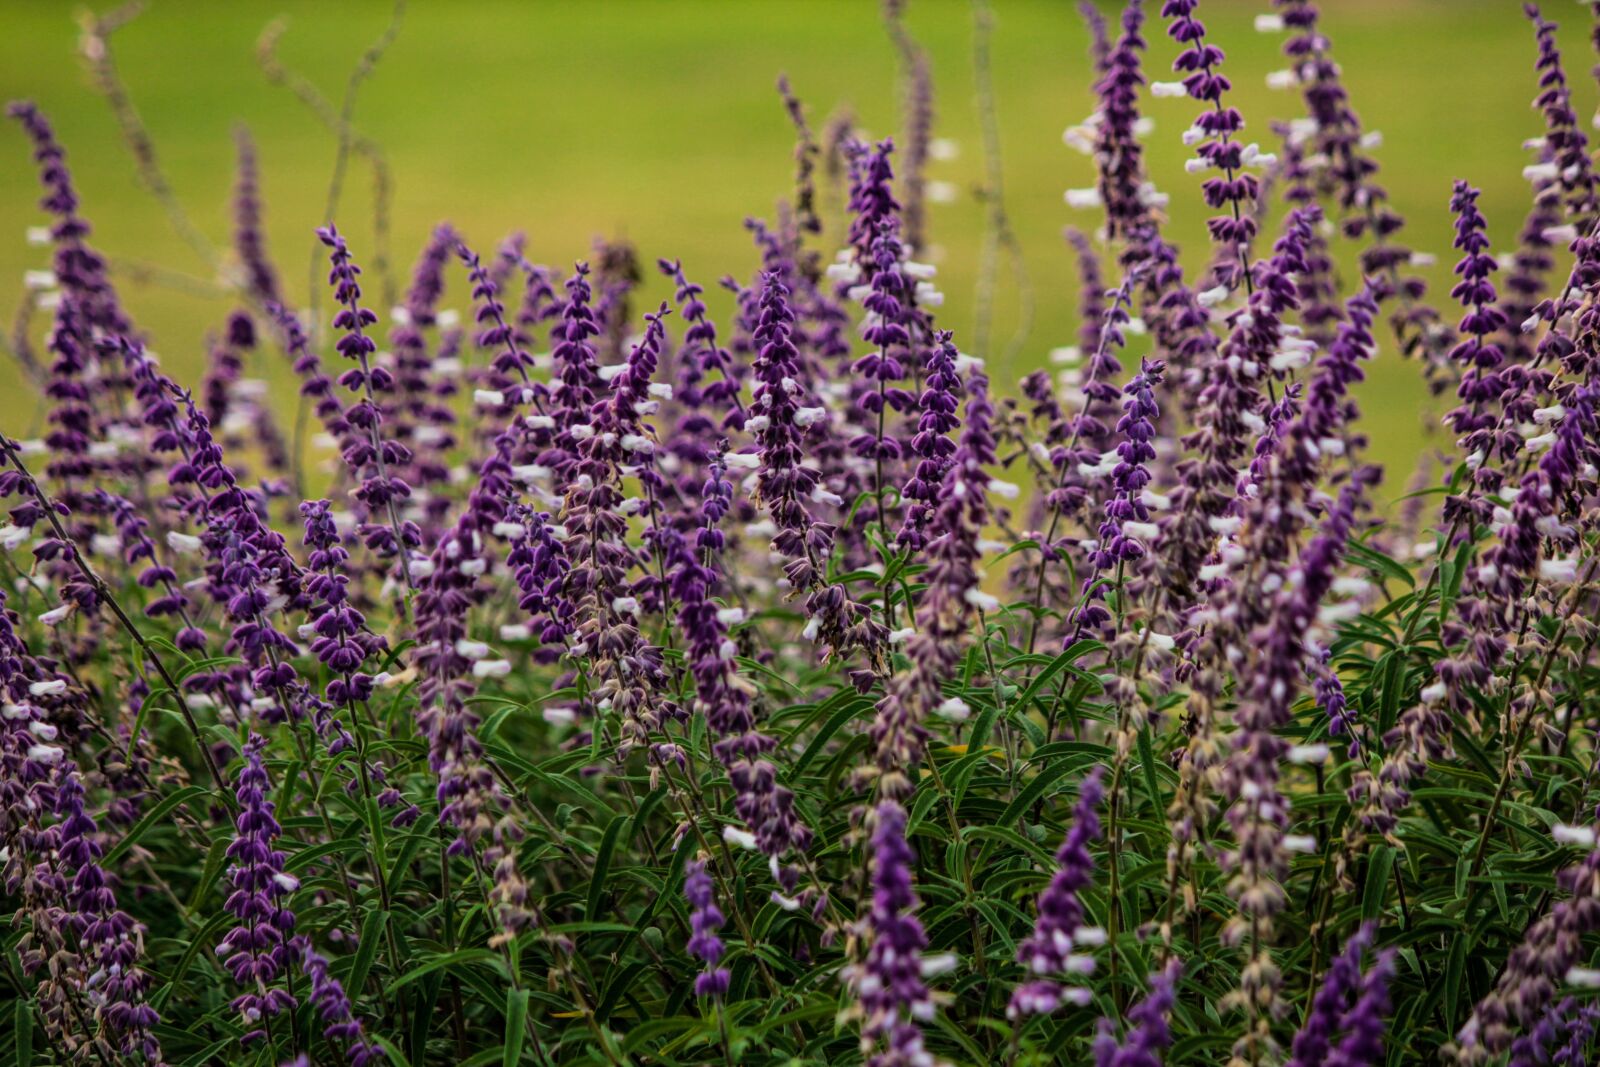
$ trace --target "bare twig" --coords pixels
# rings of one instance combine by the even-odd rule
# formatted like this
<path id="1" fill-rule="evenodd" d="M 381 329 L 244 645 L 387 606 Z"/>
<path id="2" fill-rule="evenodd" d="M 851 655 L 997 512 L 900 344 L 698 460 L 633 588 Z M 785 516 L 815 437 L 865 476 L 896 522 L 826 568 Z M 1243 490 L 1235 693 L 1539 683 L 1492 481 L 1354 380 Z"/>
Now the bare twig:
<path id="1" fill-rule="evenodd" d="M 161 169 L 154 144 L 117 70 L 110 44 L 110 35 L 136 18 L 144 9 L 144 0 L 132 0 L 102 16 L 86 11 L 78 17 L 82 30 L 81 51 L 89 65 L 95 84 L 110 106 L 134 161 L 140 180 L 163 207 L 173 228 L 214 274 L 219 268 L 222 260 L 214 245 L 191 220 Z"/>

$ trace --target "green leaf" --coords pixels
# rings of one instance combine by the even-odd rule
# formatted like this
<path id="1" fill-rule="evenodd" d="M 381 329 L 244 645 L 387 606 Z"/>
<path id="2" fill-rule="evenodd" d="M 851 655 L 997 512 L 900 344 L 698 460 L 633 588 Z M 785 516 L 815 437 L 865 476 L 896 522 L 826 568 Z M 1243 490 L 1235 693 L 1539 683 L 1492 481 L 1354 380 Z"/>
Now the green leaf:
<path id="1" fill-rule="evenodd" d="M 369 1034 L 369 1040 L 373 1040 L 382 1046 L 386 1054 L 386 1059 L 399 1067 L 411 1067 L 410 1062 L 396 1043 L 379 1033 L 374 1032 Z"/>
<path id="2" fill-rule="evenodd" d="M 391 994 L 417 980 L 439 969 L 465 963 L 485 963 L 490 965 L 504 978 L 508 978 L 500 958 L 495 952 L 482 948 L 464 948 L 432 958 L 414 967 L 389 984 L 384 992 Z M 224 912 L 223 918 L 229 918 Z"/>
<path id="3" fill-rule="evenodd" d="M 428 1036 L 435 1021 L 436 1007 L 445 979 L 444 975 L 436 973 L 420 985 L 412 1005 L 411 1032 L 409 1038 L 409 1046 L 413 1057 L 425 1060 Z"/>
<path id="4" fill-rule="evenodd" d="M 141 703 L 130 733 L 128 743 L 129 750 L 136 746 L 142 735 L 145 724 L 150 714 L 155 710 L 161 696 L 165 695 L 170 696 L 173 692 L 169 687 L 154 686 Z"/>
<path id="5" fill-rule="evenodd" d="M 1380 658 L 1373 673 L 1382 677 L 1381 697 L 1378 732 L 1380 736 L 1391 728 L 1398 717 L 1401 681 L 1404 675 L 1405 657 L 1398 651 L 1390 651 Z"/>
<path id="6" fill-rule="evenodd" d="M 529 995 L 526 989 L 511 988 L 507 989 L 502 1067 L 514 1067 L 520 1060 L 525 1037 Z"/>
<path id="7" fill-rule="evenodd" d="M 390 914 L 380 909 L 375 909 L 369 913 L 363 923 L 360 939 L 347 980 L 346 986 L 352 996 L 359 996 L 385 930 Z"/>
<path id="8" fill-rule="evenodd" d="M 995 825 L 1008 828 L 1015 821 L 1058 780 L 1076 768 L 1077 764 L 1072 761 L 1064 760 L 1043 770 L 1019 792 L 1015 799 L 1009 804 Z"/>
<path id="9" fill-rule="evenodd" d="M 622 816 L 615 816 L 605 830 L 599 849 L 596 854 L 588 891 L 586 917 L 592 920 L 598 915 L 604 898 L 606 883 L 609 876 L 612 859 L 617 846 L 621 830 L 628 819 Z"/>
<path id="10" fill-rule="evenodd" d="M 994 1058 L 987 1054 L 962 1027 L 958 1026 L 948 1018 L 946 1013 L 936 1013 L 935 1022 L 939 1030 L 962 1047 L 965 1051 L 969 1062 L 974 1064 L 991 1062 Z"/>
<path id="11" fill-rule="evenodd" d="M 986 744 L 990 732 L 1000 710 L 998 706 L 992 702 L 984 705 L 983 709 L 975 721 L 968 739 L 968 752 L 976 752 L 982 750 Z"/>
<path id="12" fill-rule="evenodd" d="M 1158 814 L 1164 812 L 1165 806 L 1156 776 L 1156 765 L 1150 729 L 1147 724 L 1138 734 L 1137 742 L 1143 778 L 1152 807 L 1152 811 Z"/>
<path id="13" fill-rule="evenodd" d="M 151 997 L 151 1005 L 159 1012 L 181 983 L 194 960 L 203 950 L 214 948 L 221 929 L 235 918 L 226 910 L 218 910 L 201 930 L 190 941 L 167 983 Z M 224 842 L 217 842 L 221 847 Z"/>
<path id="14" fill-rule="evenodd" d="M 615 977 L 611 979 L 601 993 L 600 1000 L 595 1012 L 596 1018 L 603 1023 L 608 1019 L 617 1002 L 627 991 L 635 979 L 647 970 L 647 963 L 640 961 L 618 969 L 614 969 Z"/>
<path id="15" fill-rule="evenodd" d="M 792 783 L 798 779 L 827 743 L 845 724 L 872 707 L 872 702 L 863 698 L 847 701 L 844 707 L 835 712 L 811 740 L 805 751 L 795 763 L 787 778 Z"/>
<path id="16" fill-rule="evenodd" d="M 797 694 L 802 694 L 803 690 L 790 679 L 767 666 L 754 660 L 743 657 L 737 657 L 735 661 L 740 668 L 766 677 L 781 684 Z"/>
<path id="17" fill-rule="evenodd" d="M 14 1035 L 15 1063 L 20 1067 L 30 1067 L 33 1063 L 32 1039 L 33 1017 L 30 1000 L 24 998 L 20 998 L 15 1001 L 13 1014 L 14 1020 Z"/>
<path id="18" fill-rule="evenodd" d="M 396 855 L 389 873 L 389 885 L 394 886 L 401 884 L 405 875 L 421 848 L 433 839 L 430 834 L 435 822 L 433 816 L 424 816 L 412 829 L 396 851 Z"/>
<path id="19" fill-rule="evenodd" d="M 1446 967 L 1444 991 L 1446 1031 L 1454 1033 L 1459 1017 L 1459 1008 L 1469 945 L 1472 939 L 1463 935 L 1452 937 Z"/>
<path id="20" fill-rule="evenodd" d="M 1408 569 L 1393 559 L 1367 546 L 1353 542 L 1346 545 L 1344 554 L 1353 562 L 1387 579 L 1401 582 L 1409 588 L 1415 586 L 1414 578 Z"/>
<path id="21" fill-rule="evenodd" d="M 1385 903 L 1388 882 L 1392 871 L 1395 853 L 1390 845 L 1378 845 L 1374 849 L 1368 866 L 1362 901 L 1362 916 L 1364 920 L 1373 920 L 1380 917 Z"/>
<path id="22" fill-rule="evenodd" d="M 194 1055 L 183 1061 L 182 1067 L 199 1067 L 203 1065 L 218 1062 L 217 1056 L 225 1049 L 237 1042 L 237 1036 L 229 1035 L 214 1042 Z"/>
<path id="23" fill-rule="evenodd" d="M 1080 640 L 1054 658 L 1050 664 L 1034 677 L 1015 703 L 1016 707 L 1025 709 L 1037 696 L 1040 691 L 1059 673 L 1080 657 L 1105 648 L 1101 642 L 1092 640 Z"/>
<path id="24" fill-rule="evenodd" d="M 189 785 L 163 798 L 146 812 L 119 842 L 107 851 L 102 863 L 107 866 L 114 865 L 152 826 L 161 821 L 175 809 L 190 799 L 208 794 L 208 790 L 198 785 Z"/>

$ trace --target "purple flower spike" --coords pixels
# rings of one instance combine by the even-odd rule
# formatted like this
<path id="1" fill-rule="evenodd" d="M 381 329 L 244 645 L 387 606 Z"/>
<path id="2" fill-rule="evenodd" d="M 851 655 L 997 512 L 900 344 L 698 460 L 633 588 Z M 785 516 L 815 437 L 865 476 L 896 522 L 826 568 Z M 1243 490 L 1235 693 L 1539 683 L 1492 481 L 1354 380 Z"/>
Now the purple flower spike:
<path id="1" fill-rule="evenodd" d="M 1371 922 L 1363 925 L 1347 941 L 1343 952 L 1331 962 L 1313 999 L 1310 1012 L 1293 1039 L 1288 1067 L 1323 1067 L 1361 980 L 1361 958 L 1371 946 L 1375 929 Z"/>
<path id="2" fill-rule="evenodd" d="M 410 585 L 409 559 L 411 551 L 421 545 L 421 533 L 415 523 L 401 518 L 400 508 L 412 489 L 396 472 L 412 463 L 412 451 L 397 440 L 385 440 L 381 430 L 384 414 L 378 396 L 392 394 L 396 385 L 391 371 L 372 362 L 377 343 L 365 331 L 378 321 L 375 313 L 361 305 L 360 268 L 354 263 L 344 239 L 332 225 L 318 230 L 320 241 L 330 249 L 330 281 L 340 308 L 333 321 L 334 329 L 345 331 L 334 347 L 357 366 L 339 376 L 339 383 L 357 396 L 344 410 L 343 419 L 355 430 L 344 443 L 343 460 L 360 483 L 354 495 L 368 513 L 357 531 L 368 549 L 384 560 L 399 557 L 398 565 L 406 585 Z"/>
<path id="3" fill-rule="evenodd" d="M 1364 974 L 1354 1003 L 1341 1022 L 1346 1035 L 1325 1059 L 1326 1067 L 1378 1067 L 1386 1061 L 1384 1039 L 1390 1003 L 1388 986 L 1394 972 L 1394 951 L 1386 949 L 1380 952 L 1369 970 Z"/>
<path id="4" fill-rule="evenodd" d="M 264 303 L 280 303 L 277 273 L 266 251 L 262 220 L 258 163 L 255 145 L 248 131 L 242 126 L 235 130 L 237 166 L 234 194 L 234 247 L 244 271 L 247 291 L 256 299 Z"/>
<path id="5" fill-rule="evenodd" d="M 843 586 L 827 584 L 825 564 L 833 548 L 836 526 L 812 519 L 810 504 L 823 498 L 819 472 L 805 462 L 803 442 L 807 429 L 825 417 L 824 409 L 802 405 L 798 351 L 791 336 L 796 326 L 786 287 L 775 272 L 764 275 L 760 301 L 760 321 L 754 334 L 758 352 L 754 367 L 756 383 L 751 413 L 765 420 L 755 434 L 759 448 L 757 498 L 767 507 L 777 531 L 771 546 L 787 558 L 784 573 L 795 593 L 809 592 L 805 607 L 809 621 L 805 636 L 819 641 L 825 650 L 839 657 L 858 647 L 877 658 L 887 638 L 883 626 L 873 620 L 870 610 L 850 598 Z"/>
<path id="6" fill-rule="evenodd" d="M 1038 916 L 1033 932 L 1018 948 L 1018 962 L 1039 978 L 1020 985 L 1014 992 L 1006 1014 L 1012 1018 L 1053 1012 L 1064 1002 L 1087 1004 L 1088 988 L 1063 986 L 1058 980 L 1060 976 L 1092 973 L 1094 957 L 1075 952 L 1075 948 L 1097 947 L 1105 942 L 1105 931 L 1084 925 L 1085 915 L 1078 895 L 1093 882 L 1094 864 L 1089 847 L 1102 836 L 1097 809 L 1104 794 L 1098 767 L 1082 779 L 1071 826 L 1056 856 L 1058 868 L 1038 902 Z"/>
<path id="7" fill-rule="evenodd" d="M 936 715 L 959 721 L 971 712 L 964 700 L 944 697 L 943 685 L 954 677 L 973 624 L 999 607 L 998 599 L 983 590 L 979 543 L 989 522 L 987 469 L 997 462 L 986 378 L 975 373 L 968 384 L 965 420 L 958 446 L 940 487 L 938 507 L 928 522 L 926 589 L 915 613 L 915 632 L 904 645 L 910 667 L 889 677 L 872 726 L 873 766 L 864 773 L 873 777 L 880 797 L 903 800 L 913 791 L 917 767 L 928 732 L 925 724 Z"/>
<path id="8" fill-rule="evenodd" d="M 1505 355 L 1495 338 L 1503 333 L 1508 323 L 1497 305 L 1497 293 L 1491 278 L 1498 269 L 1486 235 L 1487 224 L 1477 205 L 1479 192 L 1463 181 L 1456 182 L 1450 206 L 1456 217 L 1456 247 L 1464 254 L 1454 270 L 1460 279 L 1450 293 L 1466 309 L 1458 327 L 1463 338 L 1451 353 L 1451 359 L 1463 368 L 1458 394 L 1461 404 L 1446 417 L 1451 427 L 1459 436 L 1459 443 L 1468 454 L 1485 450 L 1496 421 L 1488 409 L 1503 393 L 1503 383 L 1499 372 Z M 1485 482 L 1493 468 L 1479 467 L 1478 481 L 1492 492 L 1499 482 Z"/>
<path id="9" fill-rule="evenodd" d="M 1083 579 L 1082 602 L 1073 615 L 1074 633 L 1068 645 L 1085 631 L 1098 632 L 1110 624 L 1111 616 L 1104 606 L 1104 576 L 1143 558 L 1156 533 L 1144 495 L 1152 477 L 1148 466 L 1155 458 L 1156 421 L 1161 414 L 1153 393 L 1163 380 L 1165 363 L 1146 359 L 1123 391 L 1126 398 L 1116 432 L 1122 439 L 1115 448 L 1116 461 L 1110 475 L 1111 495 L 1105 504 L 1104 518 L 1098 529 L 1097 546 L 1090 559 L 1093 570 Z"/>
<path id="10" fill-rule="evenodd" d="M 691 411 L 710 409 L 683 428 L 685 433 L 703 438 L 711 436 L 711 412 L 723 411 L 721 425 L 725 430 L 743 426 L 744 407 L 738 394 L 744 367 L 734 361 L 728 350 L 719 345 L 715 324 L 708 318 L 702 287 L 686 278 L 680 261 L 663 259 L 658 264 L 661 272 L 673 280 L 675 301 L 687 325 L 678 357 L 681 365 L 674 398 Z M 718 375 L 716 380 L 705 382 L 713 370 Z"/>
<path id="11" fill-rule="evenodd" d="M 325 1024 L 323 1034 L 329 1042 L 343 1048 L 346 1061 L 353 1067 L 360 1067 L 385 1058 L 384 1050 L 365 1035 L 362 1023 L 354 1014 L 350 1000 L 340 982 L 330 974 L 328 960 L 315 950 L 308 939 L 302 935 L 291 941 L 290 950 L 298 957 L 300 968 L 310 981 L 310 1003 Z"/>
<path id="12" fill-rule="evenodd" d="M 861 1020 L 863 1053 L 871 1052 L 880 1040 L 887 1044 L 888 1054 L 870 1060 L 877 1065 L 924 1063 L 920 1022 L 932 1018 L 934 1002 L 923 975 L 944 969 L 944 959 L 923 959 L 928 939 L 914 913 L 919 904 L 912 882 L 912 865 L 916 857 L 905 837 L 907 812 L 894 801 L 883 801 L 874 810 L 872 840 L 872 904 L 863 929 L 871 941 L 864 962 L 847 970 L 847 979 L 856 993 Z"/>
<path id="13" fill-rule="evenodd" d="M 1095 1067 L 1162 1067 L 1162 1052 L 1172 1044 L 1172 1037 L 1168 1016 L 1175 1002 L 1177 985 L 1182 973 L 1182 964 L 1174 959 L 1161 971 L 1151 976 L 1149 993 L 1128 1010 L 1129 1032 L 1120 1047 L 1113 1036 L 1114 1024 L 1108 1019 L 1102 1017 L 1094 1045 Z"/>
<path id="14" fill-rule="evenodd" d="M 1195 119 L 1195 127 L 1203 137 L 1195 150 L 1202 167 L 1222 172 L 1205 179 L 1201 186 L 1206 203 L 1220 213 L 1207 221 L 1212 240 L 1231 253 L 1217 262 L 1217 283 L 1231 290 L 1243 287 L 1250 281 L 1243 259 L 1256 233 L 1255 207 L 1261 189 L 1258 178 L 1244 169 L 1249 166 L 1264 166 L 1274 161 L 1253 145 L 1243 145 L 1235 139 L 1245 125 L 1238 110 L 1224 103 L 1224 95 L 1232 88 L 1230 80 L 1218 70 L 1225 56 L 1222 49 L 1206 40 L 1206 27 L 1195 15 L 1201 0 L 1165 0 L 1160 13 L 1169 21 L 1168 33 L 1184 49 L 1173 63 L 1173 70 L 1183 76 L 1182 91 L 1208 108 Z"/>
<path id="15" fill-rule="evenodd" d="M 1145 83 L 1141 57 L 1147 46 L 1142 31 L 1145 15 L 1141 3 L 1130 3 L 1123 11 L 1121 32 L 1114 46 L 1109 46 L 1096 88 L 1100 116 L 1094 144 L 1100 196 L 1105 212 L 1108 237 L 1129 237 L 1152 228 L 1151 207 L 1158 197 L 1145 175 L 1142 156 L 1143 149 L 1136 132 L 1139 119 L 1138 98 Z M 1099 32 L 1104 32 L 1104 22 L 1099 20 Z M 1086 15 L 1090 5 L 1083 4 Z"/>
<path id="16" fill-rule="evenodd" d="M 87 1038 L 98 1056 L 110 1062 L 142 1055 L 146 1063 L 162 1063 L 161 1046 L 152 1029 L 161 1019 L 145 1000 L 150 979 L 143 968 L 144 928 L 118 907 L 117 882 L 101 865 L 103 837 L 88 808 L 80 772 L 66 746 L 63 727 L 82 712 L 82 697 L 69 682 L 32 655 L 17 632 L 17 620 L 0 589 L 0 694 L 5 706 L 0 729 L 0 888 L 20 901 L 31 927 L 16 947 L 21 971 L 37 981 L 36 1001 L 48 1025 L 66 1023 L 75 1041 Z M 84 1035 L 75 1023 L 86 1014 L 101 1023 L 97 1033 Z"/>
<path id="17" fill-rule="evenodd" d="M 230 863 L 227 874 L 233 888 L 224 905 L 237 921 L 215 950 L 235 982 L 248 990 L 230 1002 L 250 1030 L 243 1041 L 264 1037 L 266 1019 L 297 1006 L 295 998 L 285 988 L 272 988 L 294 960 L 290 944 L 296 920 L 285 899 L 300 886 L 298 880 L 284 871 L 284 856 L 274 845 L 282 830 L 274 817 L 274 803 L 268 799 L 271 786 L 263 761 L 266 739 L 253 734 L 246 746 L 235 792 L 240 809 L 236 819 L 236 836 L 225 853 Z"/>
<path id="18" fill-rule="evenodd" d="M 956 414 L 960 401 L 961 378 L 956 369 L 957 351 L 949 331 L 940 331 L 925 368 L 924 388 L 918 402 L 922 413 L 910 443 L 911 452 L 918 458 L 915 470 L 902 489 L 902 496 L 910 502 L 898 539 L 901 544 L 915 549 L 924 547 L 927 539 L 924 528 L 936 508 L 940 488 L 958 446 L 950 434 L 961 422 Z"/>
<path id="19" fill-rule="evenodd" d="M 1517 1028 L 1533 1026 L 1553 1000 L 1560 984 L 1566 981 L 1569 970 L 1588 958 L 1584 950 L 1586 936 L 1600 928 L 1600 849 L 1591 848 L 1578 863 L 1556 872 L 1557 887 L 1565 894 L 1527 928 L 1519 944 L 1513 949 L 1492 990 L 1477 1005 L 1468 1021 L 1457 1034 L 1456 1054 L 1460 1063 L 1479 1064 L 1509 1048 Z M 1589 832 L 1592 841 L 1592 825 L 1580 828 Z"/>
<path id="20" fill-rule="evenodd" d="M 718 966 L 726 950 L 717 932 L 724 923 L 724 916 L 715 903 L 713 882 L 702 861 L 690 860 L 686 866 L 684 892 L 693 910 L 691 916 L 692 936 L 686 946 L 690 954 L 703 961 L 707 967 L 694 981 L 696 996 L 719 998 L 727 993 L 730 976 L 728 970 Z"/>

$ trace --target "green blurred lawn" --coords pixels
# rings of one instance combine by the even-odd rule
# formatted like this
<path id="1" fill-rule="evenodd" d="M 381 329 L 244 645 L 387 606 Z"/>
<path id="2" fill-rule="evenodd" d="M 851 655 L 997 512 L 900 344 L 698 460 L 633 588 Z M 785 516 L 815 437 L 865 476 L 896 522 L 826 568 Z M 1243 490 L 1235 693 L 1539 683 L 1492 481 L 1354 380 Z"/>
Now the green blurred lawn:
<path id="1" fill-rule="evenodd" d="M 359 99 L 357 126 L 385 147 L 397 177 L 394 248 L 403 273 L 432 224 L 449 218 L 485 251 L 510 229 L 526 229 L 533 258 L 561 265 L 586 254 L 597 235 L 627 235 L 648 259 L 677 255 L 704 285 L 729 272 L 747 278 L 755 262 L 740 220 L 769 212 L 791 183 L 791 134 L 771 86 L 786 71 L 818 124 L 838 105 L 848 105 L 872 134 L 892 133 L 897 119 L 895 61 L 874 0 L 635 0 L 582 3 L 413 0 L 398 39 Z M 334 154 L 333 140 L 285 90 L 269 85 L 253 59 L 257 34 L 279 14 L 289 19 L 279 54 L 337 100 L 354 59 L 388 22 L 388 5 L 374 2 L 156 2 L 113 40 L 120 67 L 178 194 L 204 232 L 226 243 L 235 122 L 249 125 L 262 155 L 270 245 L 293 292 L 302 294 Z M 1383 132 L 1382 172 L 1416 247 L 1439 252 L 1441 282 L 1449 265 L 1448 187 L 1459 176 L 1482 185 L 1493 238 L 1509 249 L 1526 208 L 1522 140 L 1537 135 L 1532 30 L 1511 0 L 1326 0 L 1323 22 L 1365 125 Z M 1038 319 L 1023 357 L 994 374 L 1006 386 L 1075 336 L 1075 271 L 1059 231 L 1096 221 L 1063 206 L 1062 189 L 1093 183 L 1090 160 L 1064 147 L 1059 134 L 1091 108 L 1085 31 L 1070 0 L 996 0 L 995 73 L 1009 200 L 1038 298 Z M 92 89 L 77 53 L 71 4 L 6 0 L 0 7 L 0 97 L 32 97 L 58 125 L 100 247 L 116 256 L 198 274 L 205 270 L 138 182 L 107 105 Z M 972 79 L 970 8 L 958 0 L 913 0 L 910 27 L 932 56 L 938 94 L 937 134 L 957 142 L 959 155 L 929 173 L 964 190 L 958 202 L 931 207 L 931 233 L 949 300 L 940 318 L 966 336 L 983 213 L 968 191 L 981 175 Z M 1203 9 L 1253 134 L 1264 138 L 1270 120 L 1298 115 L 1298 97 L 1266 90 L 1265 74 L 1280 67 L 1281 36 L 1255 34 L 1250 23 L 1267 1 L 1208 0 Z M 1364 392 L 1376 457 L 1391 463 L 1388 491 L 1401 492 L 1422 441 L 1423 397 L 1415 367 L 1384 351 Z M 25 269 L 44 266 L 45 251 L 25 243 L 25 228 L 41 221 L 25 141 L 11 123 L 0 130 L 0 319 L 9 325 Z M 227 303 L 123 278 L 124 295 L 172 371 L 192 376 L 200 365 L 204 333 L 220 322 Z M 1157 183 L 1172 196 L 1173 233 L 1195 257 L 1204 253 L 1203 211 L 1178 138 L 1195 111 L 1191 101 L 1155 100 L 1148 153 Z M 1584 123 L 1595 104 L 1583 8 L 1548 2 L 1562 30 Z M 356 162 L 339 218 L 359 256 L 371 243 L 368 173 Z M 22 432 L 37 419 L 37 404 L 9 366 L 0 371 L 0 430 Z M 1158 28 L 1151 30 L 1150 69 L 1162 78 L 1176 49 Z M 1007 336 L 1017 308 L 1009 284 L 1002 293 L 996 336 Z"/>

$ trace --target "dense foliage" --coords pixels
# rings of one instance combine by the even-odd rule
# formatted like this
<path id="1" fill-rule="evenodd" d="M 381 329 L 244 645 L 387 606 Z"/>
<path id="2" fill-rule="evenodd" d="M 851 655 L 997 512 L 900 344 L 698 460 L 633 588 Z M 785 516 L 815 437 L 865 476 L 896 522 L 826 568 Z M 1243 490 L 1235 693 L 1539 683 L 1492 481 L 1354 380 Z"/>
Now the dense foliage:
<path id="1" fill-rule="evenodd" d="M 640 308 L 641 261 L 616 241 L 567 269 L 537 265 L 515 235 L 491 254 L 440 224 L 397 298 L 331 222 L 316 232 L 328 285 L 295 309 L 261 235 L 255 154 L 241 138 L 230 317 L 211 334 L 201 380 L 174 381 L 122 306 L 46 116 L 12 104 L 39 166 L 51 261 L 28 279 L 49 332 L 20 329 L 10 348 L 43 400 L 5 408 L 0 642 L 0 862 L 7 905 L 5 1051 L 19 1063 L 276 1064 L 1174 1064 L 1587 1063 L 1596 1044 L 1600 891 L 1593 680 L 1600 582 L 1600 189 L 1549 22 L 1528 6 L 1536 53 L 1530 208 L 1513 251 L 1497 256 L 1471 184 L 1440 185 L 1457 222 L 1455 287 L 1431 305 L 1310 0 L 1276 0 L 1257 28 L 1282 35 L 1296 115 L 1247 137 L 1197 0 L 1130 1 L 1115 26 L 1091 18 L 1098 110 L 1066 133 L 1096 170 L 1066 201 L 1097 216 L 1072 242 L 1082 260 L 1081 339 L 1009 391 L 941 323 L 934 267 L 924 262 L 932 99 L 921 49 L 888 7 L 906 78 L 904 133 L 873 144 L 839 121 L 817 138 L 786 84 L 782 96 L 798 135 L 795 190 L 770 223 L 750 222 L 759 260 L 718 323 L 690 263 L 658 261 L 672 301 Z M 1439 469 L 1381 497 L 1351 390 L 1379 350 L 1409 355 L 1448 404 Z M 1183 119 L 1199 189 L 1156 191 L 1144 173 L 1145 110 Z M 1186 266 L 1162 225 L 1204 201 L 1210 252 Z M 1010 244 L 997 183 L 990 190 L 992 272 Z M 300 383 L 288 411 L 249 372 Z M 87 48 L 118 102 L 103 36 Z"/>

